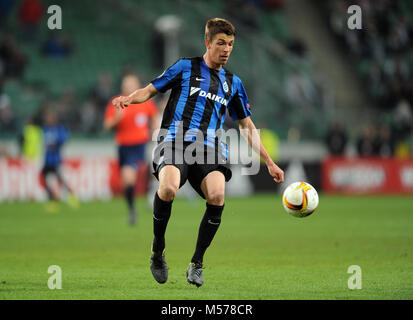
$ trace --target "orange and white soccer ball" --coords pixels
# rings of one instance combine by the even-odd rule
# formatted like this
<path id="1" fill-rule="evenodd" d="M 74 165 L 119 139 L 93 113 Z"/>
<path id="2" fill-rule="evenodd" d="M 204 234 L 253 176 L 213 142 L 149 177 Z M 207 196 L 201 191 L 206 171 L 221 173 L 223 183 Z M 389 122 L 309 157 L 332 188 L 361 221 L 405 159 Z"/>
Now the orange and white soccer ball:
<path id="1" fill-rule="evenodd" d="M 315 188 L 308 183 L 304 182 L 294 182 L 288 186 L 285 190 L 283 194 L 282 200 L 283 206 L 288 213 L 295 217 L 303 218 L 308 216 L 312 214 L 316 209 L 319 203 L 319 199 L 318 194 Z"/>

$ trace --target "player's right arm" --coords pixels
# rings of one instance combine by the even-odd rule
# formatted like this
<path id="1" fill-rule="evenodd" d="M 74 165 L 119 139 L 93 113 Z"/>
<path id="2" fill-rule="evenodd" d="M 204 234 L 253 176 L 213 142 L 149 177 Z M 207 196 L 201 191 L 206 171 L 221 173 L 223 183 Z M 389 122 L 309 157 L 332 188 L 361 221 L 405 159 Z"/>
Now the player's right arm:
<path id="1" fill-rule="evenodd" d="M 190 68 L 190 60 L 184 59 L 180 59 L 171 66 L 165 70 L 162 74 L 152 81 L 149 85 L 144 88 L 137 90 L 128 96 L 121 96 L 113 100 L 113 105 L 117 108 L 123 109 L 131 104 L 137 104 L 142 103 L 148 100 L 154 96 L 159 92 L 164 93 L 168 90 L 175 87 L 180 84 L 181 80 L 180 76 L 185 68 L 187 69 Z"/>
<path id="2" fill-rule="evenodd" d="M 152 84 L 152 83 L 150 84 L 144 88 L 139 89 L 134 92 L 128 96 L 120 96 L 112 100 L 113 105 L 118 109 L 123 109 L 127 107 L 131 104 L 137 104 L 142 103 L 150 99 L 158 93 L 158 92 Z"/>

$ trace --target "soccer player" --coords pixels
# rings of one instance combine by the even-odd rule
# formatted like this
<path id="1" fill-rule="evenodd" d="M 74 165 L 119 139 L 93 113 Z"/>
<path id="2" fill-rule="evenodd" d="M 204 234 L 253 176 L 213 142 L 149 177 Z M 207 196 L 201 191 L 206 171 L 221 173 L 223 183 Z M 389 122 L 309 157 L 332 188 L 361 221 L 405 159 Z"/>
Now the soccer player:
<path id="1" fill-rule="evenodd" d="M 121 171 L 121 176 L 124 192 L 124 196 L 127 202 L 129 210 L 129 223 L 134 226 L 136 219 L 136 211 L 134 203 L 134 192 L 139 161 L 140 162 L 144 161 L 145 151 L 145 144 L 150 140 L 151 134 L 149 126 L 154 131 L 157 127 L 157 123 L 156 119 L 157 113 L 157 108 L 153 101 L 147 101 L 126 110 L 116 109 L 110 101 L 107 107 L 104 116 L 104 125 L 105 129 L 110 130 L 116 127 L 116 132 L 115 139 L 118 146 L 118 158 Z M 141 87 L 140 78 L 135 74 L 127 74 L 122 78 L 121 89 L 123 95 L 128 95 L 134 92 Z"/>
<path id="2" fill-rule="evenodd" d="M 57 117 L 53 110 L 49 109 L 46 109 L 44 115 L 43 135 L 45 152 L 44 161 L 44 165 L 41 172 L 42 179 L 48 196 L 49 202 L 47 209 L 48 211 L 53 212 L 57 210 L 57 206 L 56 201 L 60 198 L 54 194 L 49 182 L 48 176 L 54 175 L 57 179 L 60 185 L 67 190 L 68 194 L 67 201 L 69 205 L 76 208 L 79 204 L 78 200 L 73 191 L 65 181 L 59 171 L 62 160 L 61 153 L 61 147 L 65 144 L 69 137 L 69 132 L 64 126 L 58 123 Z"/>
<path id="3" fill-rule="evenodd" d="M 276 182 L 284 182 L 284 173 L 272 160 L 263 146 L 255 127 L 250 117 L 251 113 L 246 92 L 240 78 L 223 67 L 229 59 L 235 41 L 235 29 L 231 23 L 224 19 L 216 18 L 207 21 L 205 28 L 205 38 L 206 52 L 202 57 L 186 58 L 180 59 L 146 87 L 129 95 L 116 98 L 113 102 L 115 106 L 122 109 L 133 103 L 141 103 L 161 92 L 172 89 L 169 100 L 164 112 L 160 133 L 157 146 L 154 150 L 153 173 L 159 181 L 158 191 L 155 195 L 153 220 L 154 232 L 150 268 L 156 281 L 163 283 L 167 282 L 168 270 L 165 258 L 165 232 L 171 213 L 172 203 L 180 187 L 188 180 L 193 188 L 206 200 L 206 210 L 200 225 L 195 250 L 186 273 L 188 282 L 199 287 L 203 284 L 202 268 L 204 255 L 219 227 L 224 206 L 225 184 L 231 177 L 231 171 L 226 165 L 227 148 L 219 139 L 216 130 L 222 128 L 227 109 L 232 120 L 238 121 L 239 127 L 247 132 L 246 138 L 249 144 L 266 163 L 269 173 Z M 191 164 L 187 160 L 186 151 L 193 155 L 192 143 L 202 142 L 205 147 L 202 154 L 195 149 L 197 161 Z M 214 161 L 210 161 L 211 153 Z"/>

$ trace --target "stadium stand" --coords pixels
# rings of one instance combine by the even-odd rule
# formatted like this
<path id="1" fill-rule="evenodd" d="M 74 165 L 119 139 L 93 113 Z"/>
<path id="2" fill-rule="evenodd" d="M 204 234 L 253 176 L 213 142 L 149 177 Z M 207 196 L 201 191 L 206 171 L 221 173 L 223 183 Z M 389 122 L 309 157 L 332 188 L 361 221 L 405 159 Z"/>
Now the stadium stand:
<path id="1" fill-rule="evenodd" d="M 329 26 L 340 42 L 343 48 L 355 62 L 357 71 L 367 84 L 369 92 L 379 106 L 385 109 L 392 109 L 400 100 L 405 99 L 413 103 L 412 89 L 413 85 L 411 72 L 413 65 L 412 39 L 413 35 L 413 7 L 412 2 L 407 0 L 393 1 L 352 1 L 336 1 L 328 1 L 325 6 L 330 22 Z M 342 20 L 347 16 L 341 14 L 351 4 L 359 4 L 363 13 L 364 27 L 357 32 L 351 32 L 346 26 L 346 22 Z"/>
<path id="2" fill-rule="evenodd" d="M 413 54 L 412 46 L 413 32 L 413 3 L 407 0 L 391 1 L 382 0 L 376 1 L 358 1 L 336 0 L 332 1 L 319 3 L 319 7 L 323 10 L 328 26 L 337 39 L 342 51 L 355 67 L 354 70 L 366 85 L 366 89 L 377 107 L 376 112 L 381 115 L 380 123 L 366 124 L 359 134 L 358 141 L 363 141 L 367 132 L 371 132 L 372 139 L 380 140 L 382 135 L 388 135 L 392 146 L 392 154 L 404 158 L 408 153 L 409 147 L 413 142 L 413 116 L 412 112 L 413 100 Z M 347 9 L 352 4 L 359 5 L 362 11 L 362 29 L 355 32 L 347 28 Z M 359 150 L 357 154 L 364 154 Z M 379 154 L 378 150 L 375 154 Z"/>
<path id="3" fill-rule="evenodd" d="M 305 54 L 294 50 L 294 40 L 289 33 L 289 23 L 285 18 L 281 5 L 275 8 L 266 7 L 266 1 L 210 1 L 206 3 L 202 1 L 138 1 L 126 0 L 121 2 L 112 0 L 99 1 L 99 6 L 92 0 L 77 1 L 43 0 L 44 9 L 53 4 L 60 5 L 63 12 L 63 30 L 51 31 L 47 29 L 48 14 L 44 13 L 38 29 L 36 41 L 26 42 L 21 39 L 17 18 L 18 4 L 13 7 L 6 29 L 19 39 L 19 44 L 27 57 L 28 62 L 21 79 L 5 81 L 3 92 L 9 96 L 20 126 L 24 123 L 24 119 L 38 110 L 48 101 L 58 101 L 65 91 L 70 90 L 74 92 L 76 102 L 72 112 L 77 113 L 72 119 L 80 119 L 81 109 L 86 102 L 95 103 L 89 98 L 100 74 L 110 73 L 115 93 L 121 73 L 127 68 L 138 70 L 144 80 L 149 81 L 162 70 L 153 62 L 157 47 L 153 47 L 152 40 L 156 18 L 166 14 L 179 16 L 182 21 L 181 33 L 186 35 L 179 39 L 180 55 L 189 56 L 203 54 L 203 30 L 205 21 L 213 16 L 227 17 L 237 26 L 238 32 L 235 50 L 227 67 L 241 76 L 247 88 L 257 124 L 275 130 L 282 139 L 287 139 L 290 128 L 299 128 L 307 139 L 322 139 L 334 106 L 328 105 L 323 97 L 323 88 L 317 78 L 316 70 Z M 44 54 L 44 43 L 57 31 L 58 42 L 65 38 L 72 46 L 69 54 L 56 56 Z M 75 135 L 91 134 L 75 121 L 71 128 Z M 97 137 L 107 137 L 103 131 L 97 130 L 92 133 Z M 311 112 L 318 112 L 316 119 Z M 95 121 L 100 121 L 101 117 L 97 116 Z M 300 91 L 304 95 L 300 101 Z"/>

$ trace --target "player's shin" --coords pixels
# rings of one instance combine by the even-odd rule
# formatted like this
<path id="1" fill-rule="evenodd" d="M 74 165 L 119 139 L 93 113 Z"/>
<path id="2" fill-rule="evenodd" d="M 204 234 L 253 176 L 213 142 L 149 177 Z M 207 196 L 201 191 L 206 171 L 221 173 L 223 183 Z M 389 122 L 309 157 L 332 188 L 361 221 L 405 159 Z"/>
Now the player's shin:
<path id="1" fill-rule="evenodd" d="M 211 205 L 207 203 L 206 206 L 207 208 L 204 215 L 199 228 L 198 237 L 195 252 L 190 262 L 197 262 L 202 263 L 205 252 L 211 243 L 219 227 L 221 222 L 221 218 L 224 207 L 224 205 L 221 206 Z"/>
<path id="2" fill-rule="evenodd" d="M 154 208 L 153 223 L 154 239 L 152 248 L 153 252 L 162 252 L 165 247 L 165 236 L 166 228 L 171 214 L 172 202 L 174 201 L 165 201 L 159 198 L 157 191 L 154 198 Z"/>
<path id="3" fill-rule="evenodd" d="M 128 204 L 129 210 L 132 211 L 134 210 L 134 186 L 132 185 L 128 185 L 130 186 L 126 186 L 124 190 L 124 195 L 126 200 Z"/>

